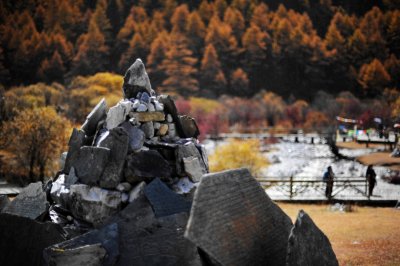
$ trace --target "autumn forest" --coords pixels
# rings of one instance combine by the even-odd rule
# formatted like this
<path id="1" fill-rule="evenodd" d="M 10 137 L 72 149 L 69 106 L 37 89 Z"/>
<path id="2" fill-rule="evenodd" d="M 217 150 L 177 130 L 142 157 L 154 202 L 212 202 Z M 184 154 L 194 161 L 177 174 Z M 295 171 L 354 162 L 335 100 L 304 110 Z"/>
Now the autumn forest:
<path id="1" fill-rule="evenodd" d="M 29 176 L 43 177 L 54 162 L 49 159 L 63 149 L 72 126 L 79 126 L 96 103 L 104 96 L 110 107 L 120 100 L 124 72 L 137 58 L 141 58 L 146 66 L 153 88 L 159 93 L 174 95 L 179 111 L 195 117 L 203 134 L 264 127 L 295 128 L 318 128 L 330 126 L 337 115 L 358 119 L 366 126 L 373 126 L 373 117 L 381 117 L 388 125 L 400 120 L 400 2 L 396 0 L 366 1 L 344 0 L 194 0 L 190 1 L 168 0 L 96 0 L 26 0 L 26 1 L 0 1 L 0 146 L 0 158 L 12 164 L 3 163 L 2 173 L 16 171 L 15 166 L 31 164 Z M 44 131 L 49 138 L 35 144 L 44 147 L 28 151 L 37 158 L 14 157 L 33 147 L 28 143 L 21 144 L 21 140 Z M 46 148 L 51 141 L 52 149 Z M 31 125 L 40 120 L 40 125 Z"/>

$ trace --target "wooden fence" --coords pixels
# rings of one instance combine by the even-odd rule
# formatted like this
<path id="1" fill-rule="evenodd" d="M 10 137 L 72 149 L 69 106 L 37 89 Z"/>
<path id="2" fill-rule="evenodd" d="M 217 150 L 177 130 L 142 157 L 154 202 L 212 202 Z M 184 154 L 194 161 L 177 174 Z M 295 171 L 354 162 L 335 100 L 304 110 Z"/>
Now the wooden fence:
<path id="1" fill-rule="evenodd" d="M 325 195 L 325 190 L 327 183 L 322 180 L 311 180 L 299 179 L 291 177 L 282 179 L 272 178 L 257 178 L 257 180 L 265 189 L 273 187 L 284 195 L 292 199 L 296 196 L 301 194 L 308 190 L 309 188 L 313 188 L 316 192 Z M 358 194 L 368 197 L 368 183 L 365 177 L 364 178 L 360 177 L 361 178 L 336 178 L 334 181 L 332 193 L 332 199 L 340 193 L 349 188 L 351 188 Z"/>

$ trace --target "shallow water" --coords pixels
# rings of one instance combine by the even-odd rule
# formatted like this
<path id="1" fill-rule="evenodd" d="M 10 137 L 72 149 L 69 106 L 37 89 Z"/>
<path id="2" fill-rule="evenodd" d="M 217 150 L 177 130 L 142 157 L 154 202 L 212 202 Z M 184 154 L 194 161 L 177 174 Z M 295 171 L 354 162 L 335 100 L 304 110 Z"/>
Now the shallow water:
<path id="1" fill-rule="evenodd" d="M 264 153 L 272 164 L 263 171 L 264 177 L 279 178 L 287 178 L 291 176 L 297 178 L 315 180 L 321 179 L 326 168 L 331 165 L 336 177 L 343 178 L 359 178 L 365 176 L 365 172 L 367 167 L 355 161 L 347 160 L 336 160 L 328 145 L 324 144 L 309 144 L 282 142 L 275 144 L 269 145 L 270 152 Z M 340 149 L 340 153 L 349 157 L 356 157 L 378 151 L 379 150 L 371 148 L 369 149 Z M 389 170 L 384 167 L 374 167 L 378 177 L 389 174 Z"/>

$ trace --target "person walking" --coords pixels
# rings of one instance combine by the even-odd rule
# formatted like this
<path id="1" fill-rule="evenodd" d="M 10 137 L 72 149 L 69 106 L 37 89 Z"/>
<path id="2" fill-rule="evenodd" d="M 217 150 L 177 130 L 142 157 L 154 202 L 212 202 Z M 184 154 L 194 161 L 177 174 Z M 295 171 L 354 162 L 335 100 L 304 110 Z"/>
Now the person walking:
<path id="1" fill-rule="evenodd" d="M 372 196 L 373 190 L 376 184 L 376 174 L 372 166 L 373 165 L 369 165 L 366 172 L 366 177 L 368 184 L 368 197 Z"/>
<path id="2" fill-rule="evenodd" d="M 333 186 L 334 180 L 334 174 L 331 166 L 329 166 L 324 174 L 323 179 L 326 183 L 326 185 L 325 196 L 330 200 L 332 197 Z"/>

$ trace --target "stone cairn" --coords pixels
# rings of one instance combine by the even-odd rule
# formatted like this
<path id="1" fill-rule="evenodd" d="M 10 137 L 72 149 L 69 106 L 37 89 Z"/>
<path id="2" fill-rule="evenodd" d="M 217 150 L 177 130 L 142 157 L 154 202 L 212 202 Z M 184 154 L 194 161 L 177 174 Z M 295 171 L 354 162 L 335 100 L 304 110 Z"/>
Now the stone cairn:
<path id="1" fill-rule="evenodd" d="M 247 169 L 239 169 L 209 174 L 206 151 L 198 142 L 199 131 L 194 118 L 179 115 L 171 97 L 163 95 L 156 96 L 141 60 L 137 59 L 125 74 L 123 87 L 124 99 L 108 110 L 104 99 L 100 101 L 88 116 L 81 129 L 74 129 L 70 138 L 68 152 L 62 155 L 62 169 L 53 180 L 44 185 L 40 182 L 30 184 L 10 203 L 6 197 L 0 197 L 0 265 L 339 265 L 328 238 L 318 228 L 307 214 L 301 210 L 294 226 L 289 218 L 269 197 Z"/>

